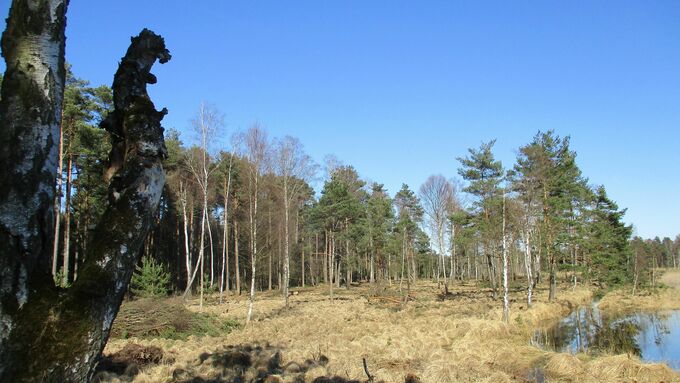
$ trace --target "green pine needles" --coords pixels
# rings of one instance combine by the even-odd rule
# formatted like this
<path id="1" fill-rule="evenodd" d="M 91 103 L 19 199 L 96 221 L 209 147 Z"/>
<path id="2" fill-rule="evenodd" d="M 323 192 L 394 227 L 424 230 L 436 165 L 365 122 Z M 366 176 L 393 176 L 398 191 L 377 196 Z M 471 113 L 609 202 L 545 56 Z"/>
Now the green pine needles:
<path id="1" fill-rule="evenodd" d="M 167 296 L 169 289 L 169 285 L 171 276 L 164 264 L 158 263 L 151 257 L 143 256 L 141 266 L 138 265 L 135 272 L 132 277 L 130 289 L 133 295 L 139 297 L 156 297 Z"/>

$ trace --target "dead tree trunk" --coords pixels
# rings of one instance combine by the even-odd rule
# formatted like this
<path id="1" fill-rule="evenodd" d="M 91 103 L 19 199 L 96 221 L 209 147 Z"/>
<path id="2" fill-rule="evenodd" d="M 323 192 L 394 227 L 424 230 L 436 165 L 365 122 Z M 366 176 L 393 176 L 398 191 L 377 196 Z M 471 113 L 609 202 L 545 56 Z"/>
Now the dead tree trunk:
<path id="1" fill-rule="evenodd" d="M 78 278 L 68 290 L 56 287 L 51 277 L 54 195 L 59 129 L 59 120 L 64 84 L 64 35 L 67 0 L 48 0 L 36 1 L 14 0 L 2 40 L 2 47 L 7 66 L 0 105 L 0 141 L 6 143 L 0 152 L 0 251 L 0 382 L 40 381 L 51 382 L 84 382 L 90 379 L 103 349 L 138 257 L 139 251 L 155 216 L 164 183 L 161 161 L 166 154 L 160 122 L 166 111 L 157 112 L 146 92 L 146 84 L 156 82 L 149 72 L 156 59 L 166 62 L 170 57 L 162 38 L 146 30 L 134 39 L 115 76 L 113 89 L 115 110 L 105 121 L 104 127 L 111 132 L 113 144 L 111 156 L 113 169 L 109 204 L 93 234 Z"/>

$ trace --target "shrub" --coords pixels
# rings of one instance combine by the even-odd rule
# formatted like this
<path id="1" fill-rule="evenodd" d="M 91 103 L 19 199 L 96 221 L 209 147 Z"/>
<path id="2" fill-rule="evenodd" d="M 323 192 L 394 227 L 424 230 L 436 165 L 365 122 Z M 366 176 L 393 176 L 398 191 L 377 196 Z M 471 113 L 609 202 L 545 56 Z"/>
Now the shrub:
<path id="1" fill-rule="evenodd" d="M 63 283 L 64 275 L 63 269 L 60 269 L 53 277 L 55 285 L 55 286 L 63 288 L 68 288 L 72 285 L 70 284 L 72 283 L 68 282 L 65 284 Z"/>
<path id="2" fill-rule="evenodd" d="M 141 297 L 155 297 L 166 296 L 169 290 L 168 288 L 170 281 L 170 274 L 164 265 L 156 262 L 152 257 L 143 257 L 141 266 L 137 266 L 135 272 L 132 277 L 130 288 L 133 295 Z"/>

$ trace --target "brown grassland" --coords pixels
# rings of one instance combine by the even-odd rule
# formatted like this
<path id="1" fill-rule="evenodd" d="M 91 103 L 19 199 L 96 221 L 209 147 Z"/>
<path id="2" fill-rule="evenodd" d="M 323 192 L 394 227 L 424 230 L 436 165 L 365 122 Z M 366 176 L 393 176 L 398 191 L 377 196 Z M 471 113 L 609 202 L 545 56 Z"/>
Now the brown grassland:
<path id="1" fill-rule="evenodd" d="M 366 284 L 335 290 L 335 300 L 331 304 L 326 287 L 294 289 L 290 310 L 283 310 L 283 300 L 278 292 L 259 293 L 256 298 L 254 321 L 224 336 L 210 337 L 190 337 L 184 340 L 154 339 L 111 339 L 104 355 L 121 355 L 121 351 L 140 346 L 147 349 L 137 360 L 155 356 L 159 348 L 164 356 L 158 361 L 141 368 L 128 366 L 126 371 L 102 372 L 95 379 L 102 382 L 132 381 L 137 382 L 323 382 L 368 381 L 361 360 L 365 358 L 369 372 L 377 382 L 505 382 L 680 382 L 680 375 L 665 365 L 644 363 L 632 355 L 600 355 L 556 353 L 533 346 L 530 341 L 534 329 L 553 324 L 578 305 L 587 304 L 592 300 L 592 290 L 586 287 L 559 286 L 557 302 L 548 303 L 546 286 L 537 290 L 533 306 L 527 310 L 524 289 L 519 284 L 511 294 L 511 317 L 508 324 L 501 322 L 502 300 L 492 300 L 490 291 L 470 282 L 453 284 L 450 295 L 442 296 L 433 282 L 420 282 L 412 289 L 410 301 L 404 305 L 399 298 L 398 283 L 378 288 Z M 600 304 L 600 309 L 622 311 L 639 309 L 680 308 L 677 295 L 680 284 L 680 271 L 670 271 L 661 280 L 669 287 L 657 293 L 644 292 L 632 298 L 629 291 L 616 291 L 605 295 Z M 248 301 L 244 296 L 227 296 L 224 304 L 218 304 L 216 295 L 210 298 L 202 310 L 220 318 L 244 321 Z M 185 303 L 188 310 L 199 311 L 198 301 L 194 299 Z"/>

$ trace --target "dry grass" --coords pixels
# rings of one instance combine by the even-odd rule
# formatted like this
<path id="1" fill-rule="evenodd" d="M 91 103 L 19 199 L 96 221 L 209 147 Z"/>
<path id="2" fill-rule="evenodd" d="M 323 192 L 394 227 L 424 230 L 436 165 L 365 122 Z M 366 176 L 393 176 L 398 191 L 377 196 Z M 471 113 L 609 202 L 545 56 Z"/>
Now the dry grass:
<path id="1" fill-rule="evenodd" d="M 223 337 L 190 338 L 185 341 L 173 340 L 114 340 L 107 346 L 106 353 L 115 352 L 131 341 L 147 346 L 159 346 L 174 363 L 145 368 L 133 378 L 134 382 L 188 381 L 188 376 L 205 380 L 217 379 L 226 373 L 207 360 L 223 353 L 226 347 L 242 345 L 259 345 L 279 352 L 281 366 L 303 366 L 302 375 L 280 374 L 282 381 L 312 381 L 321 376 L 336 376 L 347 379 L 366 380 L 361 358 L 366 357 L 370 374 L 386 382 L 404 382 L 405 376 L 412 373 L 423 382 L 523 382 L 544 379 L 553 382 L 634 382 L 657 381 L 680 382 L 680 376 L 664 365 L 644 364 L 634 357 L 622 356 L 607 356 L 595 358 L 581 354 L 575 356 L 541 350 L 529 344 L 529 335 L 535 327 L 552 323 L 567 314 L 571 308 L 590 301 L 591 293 L 586 289 L 565 287 L 558 292 L 558 302 L 548 303 L 546 289 L 537 290 L 533 307 L 527 310 L 523 291 L 512 292 L 510 324 L 501 323 L 501 300 L 492 300 L 488 290 L 479 290 L 473 283 L 457 284 L 451 288 L 452 295 L 440 296 L 435 284 L 424 282 L 412 288 L 412 300 L 404 306 L 397 300 L 377 298 L 368 286 L 336 290 L 336 299 L 331 305 L 325 288 L 308 288 L 291 297 L 291 309 L 282 310 L 282 299 L 278 293 L 259 294 L 256 300 L 254 322 Z M 244 320 L 246 311 L 246 297 L 229 297 L 221 306 L 211 302 L 202 309 L 226 319 Z M 190 310 L 198 311 L 197 301 L 190 301 L 187 306 Z M 115 381 L 116 377 L 109 377 L 103 381 Z"/>
<path id="2" fill-rule="evenodd" d="M 663 274 L 658 281 L 666 287 L 653 290 L 645 290 L 640 292 L 633 296 L 630 291 L 624 290 L 620 290 L 609 293 L 602 298 L 599 305 L 600 309 L 613 313 L 626 313 L 636 311 L 650 312 L 657 311 L 680 309 L 680 298 L 677 297 L 680 292 L 680 270 L 676 269 L 660 270 Z"/>

